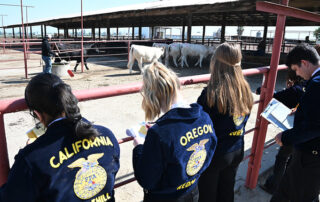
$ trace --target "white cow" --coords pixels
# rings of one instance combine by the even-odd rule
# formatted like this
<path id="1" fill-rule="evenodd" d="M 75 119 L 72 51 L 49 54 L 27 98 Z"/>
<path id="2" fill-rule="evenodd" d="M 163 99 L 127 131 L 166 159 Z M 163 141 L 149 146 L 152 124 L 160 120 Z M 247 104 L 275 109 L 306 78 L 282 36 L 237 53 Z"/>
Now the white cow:
<path id="1" fill-rule="evenodd" d="M 172 56 L 173 60 L 175 66 L 178 67 L 177 60 L 180 57 L 181 53 L 181 49 L 183 45 L 182 43 L 173 43 L 169 45 L 168 49 L 168 53 L 166 58 L 166 62 L 167 60 L 169 64 L 169 56 Z"/>
<path id="2" fill-rule="evenodd" d="M 165 52 L 161 59 L 162 60 L 162 64 L 163 62 L 167 67 L 169 63 L 168 52 L 168 47 L 169 45 L 165 43 L 153 43 L 153 47 L 163 47 L 165 50 Z"/>
<path id="3" fill-rule="evenodd" d="M 189 66 L 187 62 L 187 58 L 188 56 L 199 57 L 198 61 L 195 64 L 196 67 L 199 63 L 200 69 L 202 66 L 202 60 L 210 54 L 214 54 L 216 47 L 214 46 L 208 46 L 197 44 L 186 44 L 188 43 L 184 44 L 183 45 L 181 49 L 181 66 L 183 69 L 185 63 L 188 68 Z"/>
<path id="4" fill-rule="evenodd" d="M 152 47 L 137 45 L 132 45 L 130 51 L 129 56 L 129 60 L 127 66 L 130 70 L 130 75 L 132 72 L 132 67 L 136 58 L 137 62 L 138 60 L 138 65 L 140 69 L 141 73 L 143 73 L 143 63 L 145 62 L 149 62 L 158 61 L 160 57 L 164 54 L 165 50 L 163 47 L 159 48 L 160 47 Z"/>

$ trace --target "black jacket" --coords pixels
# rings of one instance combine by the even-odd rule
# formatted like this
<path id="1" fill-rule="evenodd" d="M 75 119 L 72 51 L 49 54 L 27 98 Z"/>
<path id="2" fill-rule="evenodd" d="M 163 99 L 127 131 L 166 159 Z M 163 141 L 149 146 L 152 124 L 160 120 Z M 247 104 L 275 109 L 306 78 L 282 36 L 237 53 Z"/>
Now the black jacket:
<path id="1" fill-rule="evenodd" d="M 51 47 L 49 43 L 47 38 L 44 38 L 42 41 L 42 56 L 53 56 L 54 54 L 51 49 Z"/>

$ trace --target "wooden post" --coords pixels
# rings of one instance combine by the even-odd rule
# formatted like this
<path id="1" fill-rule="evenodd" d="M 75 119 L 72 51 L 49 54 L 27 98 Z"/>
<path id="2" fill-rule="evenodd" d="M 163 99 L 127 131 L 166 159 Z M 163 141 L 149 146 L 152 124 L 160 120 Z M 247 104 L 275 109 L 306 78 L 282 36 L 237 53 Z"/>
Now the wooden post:
<path id="1" fill-rule="evenodd" d="M 110 40 L 110 22 L 108 18 L 107 23 L 107 40 Z"/>
<path id="2" fill-rule="evenodd" d="M 225 14 L 223 14 L 223 18 L 222 22 L 221 33 L 220 43 L 224 43 L 225 41 L 225 29 L 226 23 L 225 25 L 226 18 Z"/>
<path id="3" fill-rule="evenodd" d="M 188 23 L 187 38 L 187 43 L 191 43 L 191 38 L 192 24 L 192 15 L 190 12 L 188 15 Z"/>
<path id="4" fill-rule="evenodd" d="M 25 38 L 28 38 L 27 35 L 26 27 L 24 27 L 24 30 Z"/>
<path id="5" fill-rule="evenodd" d="M 143 39 L 142 38 L 142 28 L 140 24 L 139 29 L 139 40 Z"/>
<path id="6" fill-rule="evenodd" d="M 153 40 L 154 36 L 154 27 L 152 25 L 151 30 L 151 40 Z"/>
<path id="7" fill-rule="evenodd" d="M 46 37 L 47 33 L 47 28 L 45 24 L 44 26 L 44 34 Z"/>
<path id="8" fill-rule="evenodd" d="M 116 31 L 116 40 L 120 39 L 119 38 L 118 36 L 119 34 L 119 28 L 117 26 Z"/>
<path id="9" fill-rule="evenodd" d="M 99 36 L 98 35 L 99 39 L 100 41 L 101 39 L 101 28 L 100 26 L 98 30 Z"/>
<path id="10" fill-rule="evenodd" d="M 22 37 L 21 26 L 20 28 L 19 26 L 19 30 L 20 40 Z"/>
<path id="11" fill-rule="evenodd" d="M 185 18 L 183 18 L 182 27 L 182 43 L 184 43 L 185 39 Z"/>
<path id="12" fill-rule="evenodd" d="M 134 34 L 135 36 L 134 30 L 134 26 L 132 26 L 132 40 L 134 40 Z"/>
<path id="13" fill-rule="evenodd" d="M 202 39 L 202 45 L 204 45 L 205 36 L 205 32 L 206 26 L 204 24 L 203 28 Z"/>
<path id="14" fill-rule="evenodd" d="M 30 36 L 31 40 L 33 37 L 32 30 L 32 26 L 30 26 Z"/>
<path id="15" fill-rule="evenodd" d="M 3 28 L 4 38 L 6 38 L 6 32 L 4 26 Z"/>
<path id="16" fill-rule="evenodd" d="M 43 33 L 43 25 L 39 25 L 41 26 L 41 38 L 44 38 Z"/>
<path id="17" fill-rule="evenodd" d="M 12 28 L 13 38 L 15 38 L 15 32 L 14 28 Z"/>
<path id="18" fill-rule="evenodd" d="M 93 28 L 95 27 L 91 28 L 91 31 L 92 39 L 95 40 L 95 28 Z"/>
<path id="19" fill-rule="evenodd" d="M 77 31 L 79 29 L 75 29 L 75 38 L 77 39 L 78 36 Z"/>

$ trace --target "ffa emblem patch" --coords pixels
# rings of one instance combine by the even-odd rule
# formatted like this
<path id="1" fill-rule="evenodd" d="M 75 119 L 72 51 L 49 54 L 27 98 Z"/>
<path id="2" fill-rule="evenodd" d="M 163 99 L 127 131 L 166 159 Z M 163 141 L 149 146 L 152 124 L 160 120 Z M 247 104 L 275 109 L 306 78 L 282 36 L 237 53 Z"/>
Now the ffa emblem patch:
<path id="1" fill-rule="evenodd" d="M 233 118 L 234 123 L 236 126 L 240 126 L 244 120 L 245 119 L 245 115 L 243 114 L 239 116 L 234 115 Z"/>
<path id="2" fill-rule="evenodd" d="M 75 161 L 67 167 L 71 168 L 80 167 L 81 169 L 77 172 L 75 181 L 74 182 L 74 191 L 77 197 L 84 200 L 91 198 L 97 194 L 105 187 L 107 180 L 107 174 L 104 168 L 100 166 L 99 167 L 98 159 L 102 157 L 105 154 L 101 153 L 96 153 L 98 154 L 92 154 L 88 156 L 87 160 L 84 159 L 86 158 L 81 158 Z"/>
<path id="3" fill-rule="evenodd" d="M 186 167 L 186 171 L 189 176 L 192 176 L 199 172 L 199 171 L 202 167 L 205 161 L 207 153 L 205 149 L 205 144 L 210 140 L 208 139 L 203 139 L 205 140 L 201 140 L 199 144 L 197 143 L 193 144 L 192 146 L 187 149 L 187 151 L 194 151 L 191 155 L 188 162 Z"/>

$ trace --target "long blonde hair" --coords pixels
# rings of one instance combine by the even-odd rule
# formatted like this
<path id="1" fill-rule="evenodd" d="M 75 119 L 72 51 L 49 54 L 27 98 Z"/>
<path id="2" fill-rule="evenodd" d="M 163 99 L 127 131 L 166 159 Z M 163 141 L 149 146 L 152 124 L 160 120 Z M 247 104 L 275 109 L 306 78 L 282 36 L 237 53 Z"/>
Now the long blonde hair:
<path id="1" fill-rule="evenodd" d="M 170 110 L 172 104 L 176 98 L 178 92 L 180 88 L 180 83 L 175 73 L 167 68 L 161 63 L 157 62 L 154 62 L 146 67 L 143 76 L 143 86 L 141 91 L 142 97 L 143 95 L 142 107 L 145 112 L 145 120 L 152 120 L 156 117 L 160 115 L 162 109 L 165 113 Z"/>
<path id="2" fill-rule="evenodd" d="M 207 95 L 207 99 L 209 107 L 217 106 L 219 113 L 226 114 L 228 113 L 230 116 L 237 115 L 249 114 L 252 108 L 253 103 L 253 99 L 250 87 L 248 83 L 245 79 L 242 72 L 241 65 L 242 54 L 241 53 L 240 47 L 232 44 L 222 43 L 217 49 L 211 60 L 210 66 L 211 76 L 210 80 L 208 84 Z"/>

